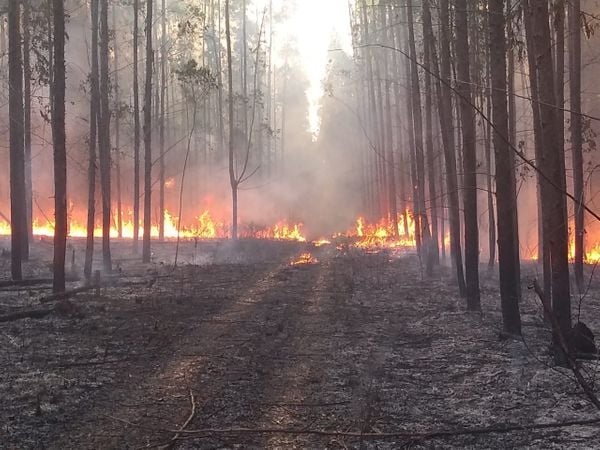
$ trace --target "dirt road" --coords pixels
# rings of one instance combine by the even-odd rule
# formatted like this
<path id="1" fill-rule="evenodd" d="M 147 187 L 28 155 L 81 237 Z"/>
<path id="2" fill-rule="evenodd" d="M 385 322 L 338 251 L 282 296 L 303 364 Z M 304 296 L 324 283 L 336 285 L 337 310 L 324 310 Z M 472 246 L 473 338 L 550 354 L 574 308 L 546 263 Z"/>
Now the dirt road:
<path id="1" fill-rule="evenodd" d="M 539 317 L 539 308 L 527 292 L 522 306 L 526 342 L 499 341 L 499 302 L 495 279 L 484 281 L 483 295 L 484 315 L 466 314 L 448 273 L 441 272 L 432 279 L 423 278 L 416 256 L 341 252 L 331 245 L 310 250 L 317 261 L 306 264 L 291 265 L 305 249 L 297 244 L 268 249 L 260 261 L 218 262 L 204 266 L 186 265 L 175 270 L 158 264 L 151 269 L 123 262 L 121 269 L 130 282 L 81 295 L 72 301 L 77 310 L 39 320 L 30 319 L 0 324 L 1 361 L 0 390 L 0 448 L 141 448 L 172 445 L 178 448 L 384 448 L 444 446 L 462 448 L 466 446 L 501 448 L 516 446 L 549 448 L 600 444 L 596 425 L 503 432 L 481 432 L 431 438 L 422 433 L 597 418 L 566 373 L 552 369 L 545 351 L 548 335 Z M 27 307 L 37 299 L 35 292 L 1 293 L 3 311 L 14 310 L 15 297 L 19 307 Z"/>

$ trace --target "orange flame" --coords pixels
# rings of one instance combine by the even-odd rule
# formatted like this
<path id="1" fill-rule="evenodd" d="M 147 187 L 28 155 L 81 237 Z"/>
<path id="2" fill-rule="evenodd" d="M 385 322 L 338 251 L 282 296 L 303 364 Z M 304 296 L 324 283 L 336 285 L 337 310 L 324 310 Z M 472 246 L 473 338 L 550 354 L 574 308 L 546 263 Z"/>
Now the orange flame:
<path id="1" fill-rule="evenodd" d="M 209 210 L 204 211 L 190 224 L 182 224 L 178 233 L 179 218 L 165 209 L 164 218 L 164 236 L 168 239 L 174 239 L 178 237 L 185 239 L 225 239 L 229 237 L 229 225 L 214 219 Z M 279 221 L 274 226 L 247 233 L 242 237 L 265 239 L 286 240 L 302 242 L 307 241 L 302 232 L 302 223 L 290 224 L 284 221 Z M 42 221 L 35 219 L 33 223 L 33 235 L 41 237 L 54 237 L 54 223 L 48 220 Z M 68 225 L 68 235 L 72 237 L 83 238 L 87 236 L 87 226 L 72 218 Z M 123 220 L 122 225 L 122 238 L 131 239 L 134 235 L 134 225 L 133 220 Z M 0 221 L 0 235 L 7 236 L 11 234 L 10 224 L 5 221 Z M 152 238 L 159 238 L 159 228 L 158 224 L 152 224 L 150 234 Z M 117 238 L 119 234 L 116 225 L 110 227 L 110 238 Z M 102 228 L 98 224 L 94 230 L 94 237 L 102 237 Z M 143 237 L 143 227 L 140 221 L 139 236 Z M 127 213 L 129 217 L 133 215 L 131 211 Z"/>
<path id="2" fill-rule="evenodd" d="M 311 253 L 306 252 L 308 253 L 303 253 L 298 256 L 298 257 L 289 264 L 293 266 L 309 264 L 314 264 L 318 263 L 318 259 L 313 256 L 312 257 Z"/>
<path id="3" fill-rule="evenodd" d="M 413 247 L 416 245 L 414 232 L 415 228 L 413 213 L 407 210 L 406 213 L 408 234 L 405 233 L 405 228 L 404 223 L 405 215 L 401 214 L 398 215 L 398 226 L 395 234 L 394 223 L 388 218 L 381 219 L 376 223 L 368 223 L 363 216 L 357 219 L 355 229 L 347 232 L 346 236 L 359 238 L 354 246 L 365 249 L 374 248 L 388 248 Z"/>

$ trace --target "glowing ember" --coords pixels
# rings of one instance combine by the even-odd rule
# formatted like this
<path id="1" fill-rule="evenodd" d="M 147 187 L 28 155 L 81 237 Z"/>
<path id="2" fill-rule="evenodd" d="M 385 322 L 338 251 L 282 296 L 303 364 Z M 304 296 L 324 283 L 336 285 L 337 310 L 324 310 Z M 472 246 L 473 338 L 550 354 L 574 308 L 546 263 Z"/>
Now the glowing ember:
<path id="1" fill-rule="evenodd" d="M 170 189 L 174 187 L 175 187 L 176 183 L 175 178 L 171 177 L 166 180 L 164 184 L 165 188 Z"/>
<path id="2" fill-rule="evenodd" d="M 318 262 L 317 258 L 316 258 L 309 253 L 307 252 L 308 253 L 303 253 L 296 259 L 289 264 L 293 266 L 299 265 L 314 264 L 318 263 Z"/>
<path id="3" fill-rule="evenodd" d="M 331 241 L 330 241 L 326 239 L 322 238 L 320 239 L 312 242 L 312 244 L 316 247 L 320 247 L 322 246 L 331 244 Z"/>

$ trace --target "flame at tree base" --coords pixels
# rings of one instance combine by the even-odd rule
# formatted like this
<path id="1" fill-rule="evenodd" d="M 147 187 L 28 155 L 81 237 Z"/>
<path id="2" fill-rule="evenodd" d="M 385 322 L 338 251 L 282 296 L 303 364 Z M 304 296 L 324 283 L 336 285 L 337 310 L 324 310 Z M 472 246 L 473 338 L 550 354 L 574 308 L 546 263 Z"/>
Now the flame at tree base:
<path id="1" fill-rule="evenodd" d="M 164 217 L 164 238 L 170 239 L 228 239 L 230 235 L 230 226 L 222 221 L 215 220 L 208 210 L 203 212 L 190 224 L 178 224 L 179 220 L 169 212 L 165 210 Z M 240 226 L 240 238 L 251 238 L 306 242 L 302 229 L 303 223 L 289 223 L 283 220 L 270 227 L 266 226 Z M 134 239 L 134 223 L 130 220 L 123 220 L 120 232 L 114 224 L 110 229 L 110 238 Z M 36 218 L 32 225 L 34 237 L 54 237 L 54 223 L 48 220 L 43 222 Z M 87 238 L 87 227 L 74 219 L 71 219 L 68 225 L 68 236 L 74 238 Z M 10 236 L 11 232 L 10 224 L 5 221 L 0 221 L 0 236 Z M 151 238 L 160 238 L 159 224 L 152 224 L 150 234 Z M 96 226 L 94 230 L 94 237 L 101 237 L 103 233 L 101 226 Z M 138 230 L 140 239 L 144 233 L 143 226 L 141 222 Z"/>
<path id="2" fill-rule="evenodd" d="M 395 230 L 395 225 L 391 218 L 380 219 L 377 223 L 368 223 L 364 217 L 359 217 L 356 222 L 356 227 L 346 233 L 346 236 L 357 239 L 353 246 L 364 249 L 381 248 L 416 248 L 414 215 L 408 209 L 405 214 L 399 214 L 397 221 L 397 229 Z M 407 224 L 404 223 L 406 217 Z"/>

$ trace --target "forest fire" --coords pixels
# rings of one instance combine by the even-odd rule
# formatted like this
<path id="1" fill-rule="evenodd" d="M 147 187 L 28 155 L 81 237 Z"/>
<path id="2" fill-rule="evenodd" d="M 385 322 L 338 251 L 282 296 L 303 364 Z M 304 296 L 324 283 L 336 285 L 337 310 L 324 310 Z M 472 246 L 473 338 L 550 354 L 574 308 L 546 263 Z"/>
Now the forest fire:
<path id="1" fill-rule="evenodd" d="M 412 212 L 407 210 L 405 214 L 398 214 L 398 224 L 397 233 L 394 232 L 394 223 L 388 218 L 382 219 L 375 223 L 368 223 L 364 217 L 359 217 L 356 222 L 356 228 L 345 233 L 347 236 L 359 238 L 353 245 L 360 248 L 396 248 L 413 247 L 416 245 L 415 238 L 415 226 Z M 407 223 L 404 222 L 406 218 Z"/>
<path id="2" fill-rule="evenodd" d="M 166 239 L 177 239 L 178 235 L 182 239 L 229 239 L 229 225 L 222 221 L 216 220 L 208 210 L 203 211 L 192 223 L 182 224 L 178 233 L 178 218 L 165 209 L 164 218 L 164 235 Z M 291 224 L 285 221 L 279 221 L 274 226 L 257 228 L 248 228 L 240 234 L 243 238 L 267 239 L 304 242 L 307 241 L 302 232 L 302 223 Z M 32 227 L 34 236 L 43 237 L 54 237 L 54 224 L 49 220 L 34 219 Z M 111 238 L 134 239 L 134 225 L 132 220 L 123 220 L 120 235 L 116 225 L 111 226 L 110 233 Z M 87 236 L 86 225 L 75 219 L 70 219 L 68 235 L 73 238 L 83 238 Z M 7 221 L 0 221 L 0 236 L 9 236 L 11 232 L 10 225 Z M 157 239 L 160 234 L 158 224 L 152 224 L 150 236 Z M 94 237 L 102 237 L 102 229 L 98 224 L 94 230 Z M 139 236 L 143 236 L 143 228 L 140 223 Z"/>
<path id="3" fill-rule="evenodd" d="M 600 240 L 597 235 L 595 236 L 590 236 L 590 234 L 586 234 L 584 245 L 584 250 L 583 259 L 586 264 L 596 264 L 600 263 Z M 569 261 L 573 262 L 575 259 L 575 241 L 573 232 L 574 228 L 574 224 L 571 223 L 569 229 L 569 240 L 568 253 Z M 522 256 L 524 260 L 535 261 L 539 260 L 539 253 L 537 248 L 530 250 L 526 250 Z"/>
<path id="4" fill-rule="evenodd" d="M 310 253 L 306 252 L 301 254 L 294 260 L 289 264 L 293 266 L 312 264 L 315 264 L 319 262 L 317 258 L 316 258 Z"/>

